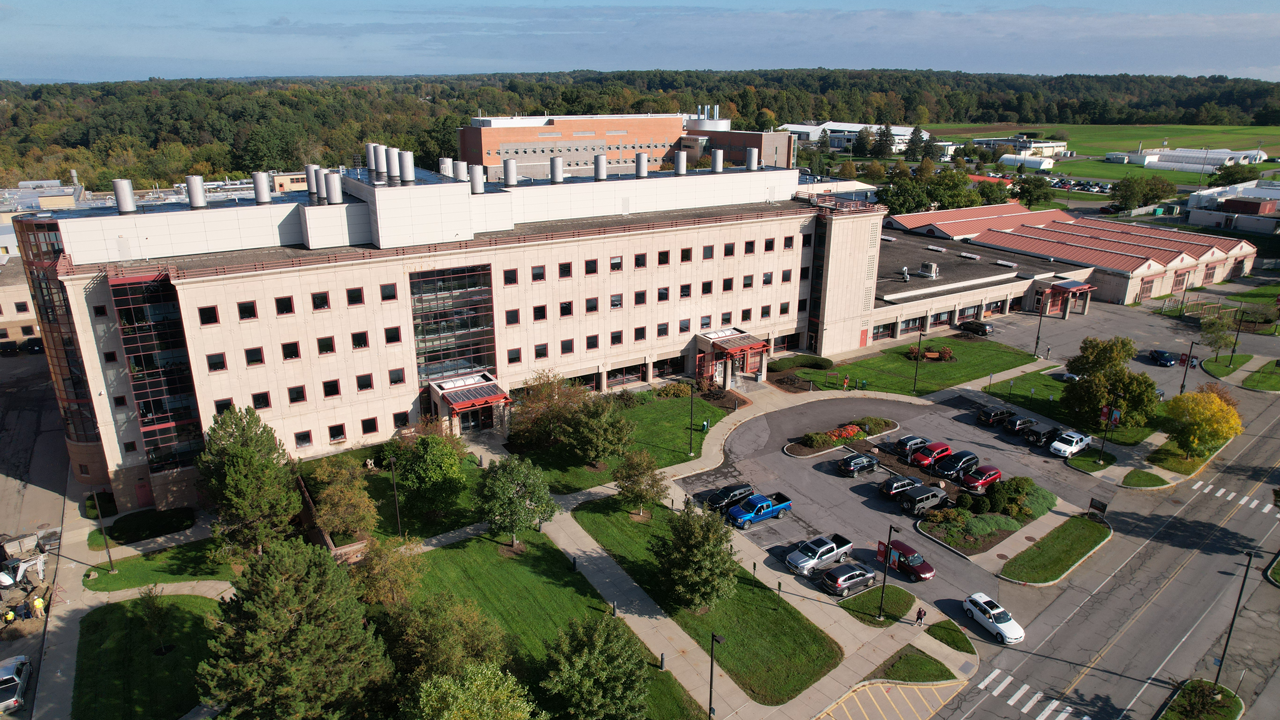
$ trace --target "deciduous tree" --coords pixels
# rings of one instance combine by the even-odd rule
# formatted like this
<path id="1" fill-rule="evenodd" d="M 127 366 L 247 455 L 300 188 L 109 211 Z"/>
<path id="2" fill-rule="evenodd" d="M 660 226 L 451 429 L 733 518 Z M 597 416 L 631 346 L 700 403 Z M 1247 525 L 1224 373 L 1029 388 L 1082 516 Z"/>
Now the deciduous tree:
<path id="1" fill-rule="evenodd" d="M 718 601 L 732 596 L 737 590 L 736 574 L 739 568 L 732 545 L 732 530 L 718 514 L 700 512 L 688 498 L 682 509 L 670 519 L 671 538 L 655 540 L 655 554 L 674 597 L 681 606 L 696 609 L 714 606 Z"/>
<path id="2" fill-rule="evenodd" d="M 513 548 L 516 542 L 515 532 L 525 529 L 534 529 L 542 522 L 550 520 L 558 509 L 551 497 L 542 471 L 529 460 L 513 455 L 492 463 L 482 471 L 476 491 L 479 512 L 490 522 L 490 528 L 493 532 L 511 534 Z"/>
<path id="3" fill-rule="evenodd" d="M 660 503 L 668 496 L 668 488 L 663 477 L 657 470 L 656 462 L 645 449 L 625 452 L 621 462 L 612 472 L 612 478 L 618 488 L 618 495 L 626 503 L 641 506 L 647 503 Z"/>
<path id="4" fill-rule="evenodd" d="M 909 179 L 883 186 L 877 192 L 877 201 L 887 207 L 890 215 L 920 212 L 929 209 L 930 202 L 922 184 L 912 179 Z"/>
<path id="5" fill-rule="evenodd" d="M 377 503 L 369 496 L 367 489 L 366 470 L 349 454 L 339 454 L 322 460 L 316 470 L 314 479 L 322 488 L 317 495 L 316 524 L 327 533 L 357 536 L 368 534 L 378 523 Z"/>
<path id="6" fill-rule="evenodd" d="M 601 613 L 592 619 L 572 619 L 569 624 L 547 648 L 547 677 L 541 684 L 548 696 L 548 708 L 556 718 L 579 720 L 640 720 L 646 716 L 648 692 L 646 664 L 642 646 L 623 621 Z"/>
<path id="7" fill-rule="evenodd" d="M 606 396 L 596 396 L 585 403 L 574 416 L 569 419 L 564 435 L 571 443 L 579 457 L 586 463 L 598 463 L 611 456 L 619 454 L 629 445 L 631 436 L 635 432 L 636 424 L 625 417 L 616 403 Z"/>
<path id="8" fill-rule="evenodd" d="M 841 165 L 837 176 L 842 179 L 856 179 L 857 176 L 856 165 L 852 160 L 845 160 Z"/>
<path id="9" fill-rule="evenodd" d="M 1047 178 L 1033 175 L 1019 178 L 1014 184 L 1011 191 L 1011 196 L 1017 199 L 1029 209 L 1038 204 L 1046 204 L 1052 201 L 1054 197 L 1051 186 Z"/>
<path id="10" fill-rule="evenodd" d="M 402 550 L 407 544 L 399 539 L 389 539 L 381 540 L 372 537 L 367 543 L 364 558 L 350 569 L 351 574 L 362 593 L 362 599 L 367 604 L 391 607 L 409 602 L 417 576 L 413 557 Z"/>
<path id="11" fill-rule="evenodd" d="M 419 436 L 410 449 L 400 455 L 396 466 L 400 487 L 404 488 L 407 499 L 421 511 L 443 512 L 451 507 L 464 479 L 457 454 L 449 443 L 442 438 L 434 436 L 428 437 Z"/>
<path id="12" fill-rule="evenodd" d="M 1120 335 L 1106 339 L 1087 337 L 1081 342 L 1079 353 L 1067 362 L 1067 371 L 1078 376 L 1101 374 L 1105 371 L 1125 367 L 1137 354 L 1137 348 L 1132 339 Z"/>
<path id="13" fill-rule="evenodd" d="M 471 599 L 461 600 L 448 593 L 434 593 L 415 603 L 391 608 L 386 634 L 389 654 L 396 668 L 401 686 L 407 693 L 429 678 L 439 676 L 462 677 L 467 667 L 477 663 L 505 665 L 511 657 L 510 641 L 502 628 Z"/>
<path id="14" fill-rule="evenodd" d="M 953 170 L 947 170 L 935 175 L 929 176 L 921 180 L 928 200 L 940 210 L 978 206 L 981 201 L 981 197 L 977 191 L 970 188 L 970 180 L 966 174 Z"/>
<path id="15" fill-rule="evenodd" d="M 1215 187 L 1233 185 L 1260 179 L 1261 175 L 1261 168 L 1254 164 L 1238 164 L 1219 167 L 1217 172 L 1208 177 L 1208 186 Z"/>
<path id="16" fill-rule="evenodd" d="M 1229 388 L 1225 385 L 1215 382 L 1209 382 L 1198 385 L 1195 390 L 1196 393 L 1207 393 L 1214 394 L 1227 405 L 1233 409 L 1238 409 L 1238 401 L 1231 394 Z"/>
<path id="17" fill-rule="evenodd" d="M 936 168 L 935 161 L 926 155 L 921 161 L 917 168 L 917 177 L 924 179 L 930 178 L 935 174 Z"/>
<path id="18" fill-rule="evenodd" d="M 886 177 L 886 173 L 882 164 L 874 160 L 864 165 L 861 173 L 866 180 L 871 183 L 879 183 L 884 181 Z"/>
<path id="19" fill-rule="evenodd" d="M 1226 349 L 1231 347 L 1234 341 L 1234 334 L 1235 328 L 1234 323 L 1222 317 L 1216 316 L 1202 319 L 1200 323 L 1200 333 L 1202 340 L 1202 344 L 1211 349 L 1215 352 L 1215 359 Z"/>
<path id="20" fill-rule="evenodd" d="M 534 374 L 518 393 L 517 402 L 512 411 L 510 423 L 510 438 L 517 446 L 529 448 L 544 447 L 560 443 L 564 439 L 561 435 L 568 422 L 590 398 L 592 393 L 586 386 L 567 380 L 555 372 L 543 370 Z"/>
<path id="21" fill-rule="evenodd" d="M 509 673 L 492 663 L 477 663 L 467 666 L 460 677 L 446 675 L 433 677 L 420 684 L 418 694 L 402 712 L 406 720 L 539 720 L 547 717 L 536 706 L 527 690 Z"/>
<path id="22" fill-rule="evenodd" d="M 1009 199 L 1009 192 L 1007 186 L 1001 182 L 977 182 L 976 188 L 983 205 L 998 205 L 1007 203 Z"/>
<path id="23" fill-rule="evenodd" d="M 1215 393 L 1185 393 L 1176 397 L 1168 403 L 1167 415 L 1174 427 L 1168 434 L 1186 453 L 1187 458 L 1204 454 L 1209 449 L 1222 444 L 1243 432 L 1239 414 Z"/>

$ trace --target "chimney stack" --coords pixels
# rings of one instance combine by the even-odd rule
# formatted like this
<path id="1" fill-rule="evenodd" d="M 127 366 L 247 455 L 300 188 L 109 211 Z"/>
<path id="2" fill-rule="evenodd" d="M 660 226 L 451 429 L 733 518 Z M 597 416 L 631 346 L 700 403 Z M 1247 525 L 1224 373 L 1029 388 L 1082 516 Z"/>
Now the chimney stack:
<path id="1" fill-rule="evenodd" d="M 256 205 L 271 204 L 271 183 L 269 174 L 265 172 L 253 172 L 252 177 Z"/>
<path id="2" fill-rule="evenodd" d="M 636 154 L 635 161 L 635 173 L 637 178 L 647 178 L 648 166 L 648 153 L 641 152 Z"/>
<path id="3" fill-rule="evenodd" d="M 399 167 L 399 148 L 389 147 L 386 150 L 386 161 L 388 180 L 389 186 L 398 186 L 400 183 L 401 173 Z"/>
<path id="4" fill-rule="evenodd" d="M 759 149 L 755 148 L 747 148 L 747 171 L 755 171 L 759 169 Z"/>
<path id="5" fill-rule="evenodd" d="M 453 161 L 449 158 L 442 157 L 438 159 L 439 167 L 439 172 L 440 174 L 450 178 L 454 177 L 453 166 Z"/>
<path id="6" fill-rule="evenodd" d="M 454 163 L 454 177 L 460 181 L 465 182 L 468 180 L 469 176 L 468 166 L 465 161 L 455 160 Z"/>
<path id="7" fill-rule="evenodd" d="M 674 171 L 676 176 L 682 176 L 686 175 L 687 169 L 687 152 L 683 151 L 677 151 L 675 154 Z"/>
<path id="8" fill-rule="evenodd" d="M 563 162 L 563 157 L 555 156 L 550 159 L 550 168 L 551 180 L 553 184 L 562 184 L 564 179 Z"/>
<path id="9" fill-rule="evenodd" d="M 399 166 L 401 174 L 401 185 L 416 185 L 416 171 L 414 159 L 414 153 L 411 151 L 400 151 L 399 156 Z"/>
<path id="10" fill-rule="evenodd" d="M 385 183 L 387 178 L 387 169 L 386 146 L 379 144 L 375 146 L 375 168 L 376 174 L 374 183 Z"/>
<path id="11" fill-rule="evenodd" d="M 594 175 L 596 181 L 603 181 L 607 179 L 607 156 L 604 154 L 596 154 L 594 160 Z"/>
<path id="12" fill-rule="evenodd" d="M 515 187 L 518 183 L 518 178 L 517 163 L 514 158 L 507 158 L 503 160 L 503 182 L 505 187 Z"/>
<path id="13" fill-rule="evenodd" d="M 714 149 L 712 152 L 712 167 L 713 173 L 722 173 L 724 168 L 723 165 L 723 150 L 719 149 Z"/>
<path id="14" fill-rule="evenodd" d="M 327 190 L 324 179 L 327 170 L 322 168 L 318 168 L 315 172 L 315 182 L 317 190 L 317 199 L 319 204 L 323 205 L 327 204 Z"/>
<path id="15" fill-rule="evenodd" d="M 136 207 L 131 179 L 114 179 L 112 182 L 117 205 L 118 213 L 122 215 L 131 214 L 136 212 Z"/>
<path id="16" fill-rule="evenodd" d="M 325 174 L 324 179 L 326 188 L 328 201 L 330 205 L 343 204 L 342 189 L 342 175 L 336 172 Z"/>
<path id="17" fill-rule="evenodd" d="M 190 207 L 194 210 L 206 208 L 207 203 L 202 176 L 196 175 L 190 175 L 185 178 L 187 189 L 187 193 Z"/>
<path id="18" fill-rule="evenodd" d="M 368 179 L 371 184 L 374 180 L 374 175 L 376 163 L 375 157 L 376 147 L 376 143 L 365 143 L 366 153 L 366 167 L 368 175 Z"/>
<path id="19" fill-rule="evenodd" d="M 319 166 L 314 164 L 308 164 L 304 166 L 304 174 L 306 182 L 308 195 L 314 199 L 318 192 L 316 185 L 316 181 L 315 174 Z"/>
<path id="20" fill-rule="evenodd" d="M 473 195 L 484 194 L 485 190 L 484 185 L 485 178 L 483 165 L 470 165 L 469 171 L 470 175 L 471 192 Z"/>

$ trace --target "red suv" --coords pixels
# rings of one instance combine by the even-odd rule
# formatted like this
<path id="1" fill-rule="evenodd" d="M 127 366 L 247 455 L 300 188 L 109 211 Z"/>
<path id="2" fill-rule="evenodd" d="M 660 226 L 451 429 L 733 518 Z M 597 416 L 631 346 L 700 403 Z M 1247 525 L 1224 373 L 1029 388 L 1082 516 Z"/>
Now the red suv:
<path id="1" fill-rule="evenodd" d="M 924 468 L 930 466 L 935 462 L 951 454 L 952 450 L 948 444 L 941 442 L 936 442 L 925 446 L 914 454 L 911 459 L 911 464 Z"/>
<path id="2" fill-rule="evenodd" d="M 964 485 L 969 491 L 980 490 L 985 491 L 985 487 L 1000 481 L 1002 477 L 1001 471 L 994 466 L 988 465 L 978 467 L 966 474 L 963 478 Z"/>

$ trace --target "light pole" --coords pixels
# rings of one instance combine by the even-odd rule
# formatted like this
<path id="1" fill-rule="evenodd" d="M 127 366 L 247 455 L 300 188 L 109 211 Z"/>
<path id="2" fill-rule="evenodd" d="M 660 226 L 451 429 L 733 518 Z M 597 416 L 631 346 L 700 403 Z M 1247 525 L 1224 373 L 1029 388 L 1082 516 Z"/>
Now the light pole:
<path id="1" fill-rule="evenodd" d="M 1197 191 L 1199 191 L 1201 187 L 1201 180 L 1202 178 L 1204 165 L 1207 163 L 1207 159 L 1208 147 L 1203 148 L 1204 152 L 1204 156 L 1202 162 L 1198 175 L 1197 186 Z"/>
<path id="2" fill-rule="evenodd" d="M 1193 355 L 1192 355 L 1195 345 L 1199 343 L 1195 341 L 1191 341 L 1187 361 L 1184 367 L 1184 377 L 1182 381 L 1179 394 L 1185 393 L 1186 382 L 1187 374 L 1191 365 Z"/>
<path id="3" fill-rule="evenodd" d="M 886 543 L 884 559 L 884 576 L 882 582 L 882 590 L 878 615 L 876 620 L 884 620 L 883 608 L 885 595 L 885 587 L 888 581 L 888 572 L 892 538 L 894 532 L 901 532 L 903 531 L 899 528 L 890 524 L 888 538 Z"/>
<path id="4" fill-rule="evenodd" d="M 714 692 L 715 658 L 714 659 L 716 645 L 726 642 L 723 636 L 716 635 L 713 631 L 712 635 L 711 654 L 711 672 L 709 686 L 708 719 L 714 718 L 715 710 L 713 706 Z"/>
<path id="5" fill-rule="evenodd" d="M 1255 555 L 1254 551 L 1247 551 L 1244 553 L 1248 559 L 1245 572 L 1242 577 L 1241 587 L 1238 596 L 1221 657 L 1219 661 L 1214 683 L 1217 684 L 1220 677 L 1229 645 L 1231 639 L 1235 621 L 1238 614 L 1248 576 L 1251 569 L 1251 562 Z"/>
<path id="6" fill-rule="evenodd" d="M 1041 338 L 1041 329 L 1046 309 L 1046 305 L 1050 294 L 1047 291 L 1042 294 L 1041 298 L 1039 318 L 1037 328 L 1037 334 L 1033 356 L 1038 357 L 1038 348 Z"/>
<path id="7" fill-rule="evenodd" d="M 689 436 L 688 457 L 694 457 L 693 446 L 694 420 L 694 398 L 696 386 L 696 380 L 690 380 L 689 386 L 690 388 L 690 406 L 689 429 Z"/>
<path id="8" fill-rule="evenodd" d="M 1237 331 L 1232 349 L 1231 358 L 1229 362 L 1229 366 L 1233 366 L 1234 362 L 1234 356 L 1238 344 L 1238 340 L 1242 325 L 1243 311 L 1243 300 L 1241 300 L 1237 315 Z"/>
<path id="9" fill-rule="evenodd" d="M 917 356 L 915 370 L 915 375 L 913 379 L 913 395 L 915 392 L 917 387 L 919 366 L 920 366 L 922 342 L 924 333 L 924 328 L 922 324 L 919 336 L 917 348 Z"/>
<path id="10" fill-rule="evenodd" d="M 395 476 L 395 464 L 396 460 L 394 456 L 388 458 L 387 463 L 391 469 L 393 489 L 393 496 L 396 510 L 397 528 L 398 536 L 403 537 L 398 499 L 398 493 Z"/>
<path id="11" fill-rule="evenodd" d="M 116 574 L 110 550 L 111 542 L 106 532 L 103 517 L 102 498 L 101 494 L 95 491 L 95 504 L 98 516 L 100 533 L 102 534 L 103 540 L 109 563 L 109 574 Z"/>

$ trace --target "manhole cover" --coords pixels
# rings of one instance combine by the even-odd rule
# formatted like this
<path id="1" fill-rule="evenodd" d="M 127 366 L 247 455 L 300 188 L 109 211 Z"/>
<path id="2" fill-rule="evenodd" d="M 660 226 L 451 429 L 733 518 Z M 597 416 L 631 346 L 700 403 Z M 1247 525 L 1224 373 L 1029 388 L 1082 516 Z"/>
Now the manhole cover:
<path id="1" fill-rule="evenodd" d="M 1009 559 L 1007 555 L 998 553 L 996 557 L 1001 560 L 1007 560 Z"/>
<path id="2" fill-rule="evenodd" d="M 1037 539 L 1033 536 L 1031 536 L 1027 535 L 1029 536 L 1024 536 L 1024 539 L 1030 542 L 1033 542 Z"/>
<path id="3" fill-rule="evenodd" d="M 40 530 L 46 529 L 50 527 L 50 523 L 43 523 L 39 525 L 38 525 L 37 529 Z"/>

